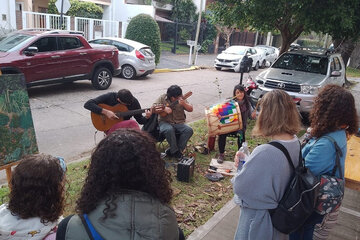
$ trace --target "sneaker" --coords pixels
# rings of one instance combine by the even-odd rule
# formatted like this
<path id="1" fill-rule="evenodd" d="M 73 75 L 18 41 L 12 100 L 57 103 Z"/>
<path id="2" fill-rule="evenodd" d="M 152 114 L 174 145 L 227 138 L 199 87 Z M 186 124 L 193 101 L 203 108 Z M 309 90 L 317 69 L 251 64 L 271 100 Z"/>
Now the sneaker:
<path id="1" fill-rule="evenodd" d="M 217 162 L 220 164 L 222 164 L 224 161 L 225 156 L 224 153 L 220 153 L 217 159 Z"/>
<path id="2" fill-rule="evenodd" d="M 175 158 L 180 161 L 183 157 L 183 154 L 179 151 L 178 151 L 174 153 L 173 156 Z"/>
<path id="3" fill-rule="evenodd" d="M 168 155 L 164 152 L 160 153 L 161 160 L 162 159 L 163 159 Z"/>
<path id="4" fill-rule="evenodd" d="M 172 154 L 171 153 L 170 148 L 166 149 L 165 152 L 166 156 L 171 157 L 174 155 Z"/>

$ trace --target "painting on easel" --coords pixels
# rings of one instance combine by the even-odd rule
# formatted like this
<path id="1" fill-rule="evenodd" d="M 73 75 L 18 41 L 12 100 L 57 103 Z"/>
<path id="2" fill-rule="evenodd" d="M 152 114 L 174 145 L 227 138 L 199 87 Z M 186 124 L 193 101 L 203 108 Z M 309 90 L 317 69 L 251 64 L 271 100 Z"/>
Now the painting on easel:
<path id="1" fill-rule="evenodd" d="M 13 164 L 24 156 L 30 154 L 37 153 L 38 150 L 31 112 L 28 94 L 26 88 L 24 76 L 20 74 L 12 75 L 1 75 L 0 78 L 0 167 Z"/>

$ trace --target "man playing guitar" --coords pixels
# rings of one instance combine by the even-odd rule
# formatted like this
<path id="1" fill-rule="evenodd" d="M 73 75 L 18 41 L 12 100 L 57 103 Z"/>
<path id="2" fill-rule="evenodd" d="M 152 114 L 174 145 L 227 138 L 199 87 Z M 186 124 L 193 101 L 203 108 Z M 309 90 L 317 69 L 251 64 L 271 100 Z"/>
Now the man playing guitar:
<path id="1" fill-rule="evenodd" d="M 84 105 L 84 107 L 92 112 L 100 115 L 104 115 L 107 119 L 116 120 L 120 118 L 112 111 L 98 105 L 105 104 L 109 106 L 114 106 L 120 104 L 126 106 L 128 110 L 136 110 L 141 109 L 140 103 L 132 94 L 128 89 L 122 89 L 117 92 L 112 92 L 101 95 L 93 99 L 88 100 Z M 146 124 L 147 120 L 151 115 L 151 110 L 145 110 L 145 117 L 140 113 L 123 117 L 123 121 L 116 123 L 109 129 L 104 132 L 108 134 L 115 130 L 119 128 L 133 128 L 140 129 L 138 124 Z M 133 116 L 136 120 L 137 124 L 135 121 L 130 119 Z"/>
<path id="2" fill-rule="evenodd" d="M 161 113 L 159 119 L 160 134 L 163 134 L 170 146 L 170 148 L 166 150 L 166 154 L 171 157 L 174 157 L 180 159 L 183 157 L 182 153 L 185 148 L 188 141 L 193 134 L 193 131 L 191 127 L 185 124 L 185 111 L 192 112 L 193 110 L 193 106 L 187 102 L 184 98 L 182 94 L 182 89 L 177 85 L 172 85 L 167 89 L 167 93 L 162 95 L 157 101 L 157 103 L 165 105 L 164 113 Z M 176 138 L 176 134 L 178 135 L 178 139 Z"/>

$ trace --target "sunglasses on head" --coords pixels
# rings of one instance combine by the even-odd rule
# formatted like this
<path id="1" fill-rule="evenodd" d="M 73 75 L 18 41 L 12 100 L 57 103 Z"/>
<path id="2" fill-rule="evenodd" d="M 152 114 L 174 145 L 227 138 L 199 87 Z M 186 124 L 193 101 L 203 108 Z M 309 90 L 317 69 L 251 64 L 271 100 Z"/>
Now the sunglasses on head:
<path id="1" fill-rule="evenodd" d="M 65 162 L 64 159 L 65 158 L 60 157 L 56 157 L 59 161 L 59 163 L 64 173 L 67 171 L 67 167 Z"/>

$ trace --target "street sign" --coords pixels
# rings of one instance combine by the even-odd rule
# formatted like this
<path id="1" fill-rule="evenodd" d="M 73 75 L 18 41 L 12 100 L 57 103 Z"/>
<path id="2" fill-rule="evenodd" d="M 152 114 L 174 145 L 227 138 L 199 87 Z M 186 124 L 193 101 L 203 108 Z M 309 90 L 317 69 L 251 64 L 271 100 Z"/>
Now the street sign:
<path id="1" fill-rule="evenodd" d="M 195 41 L 189 40 L 187 40 L 187 45 L 191 46 L 195 46 Z"/>
<path id="2" fill-rule="evenodd" d="M 70 9 L 71 5 L 69 1 L 70 0 L 57 0 L 55 3 L 55 5 L 57 8 L 59 13 L 61 13 L 61 7 L 62 1 L 63 1 L 62 13 L 65 13 Z"/>

